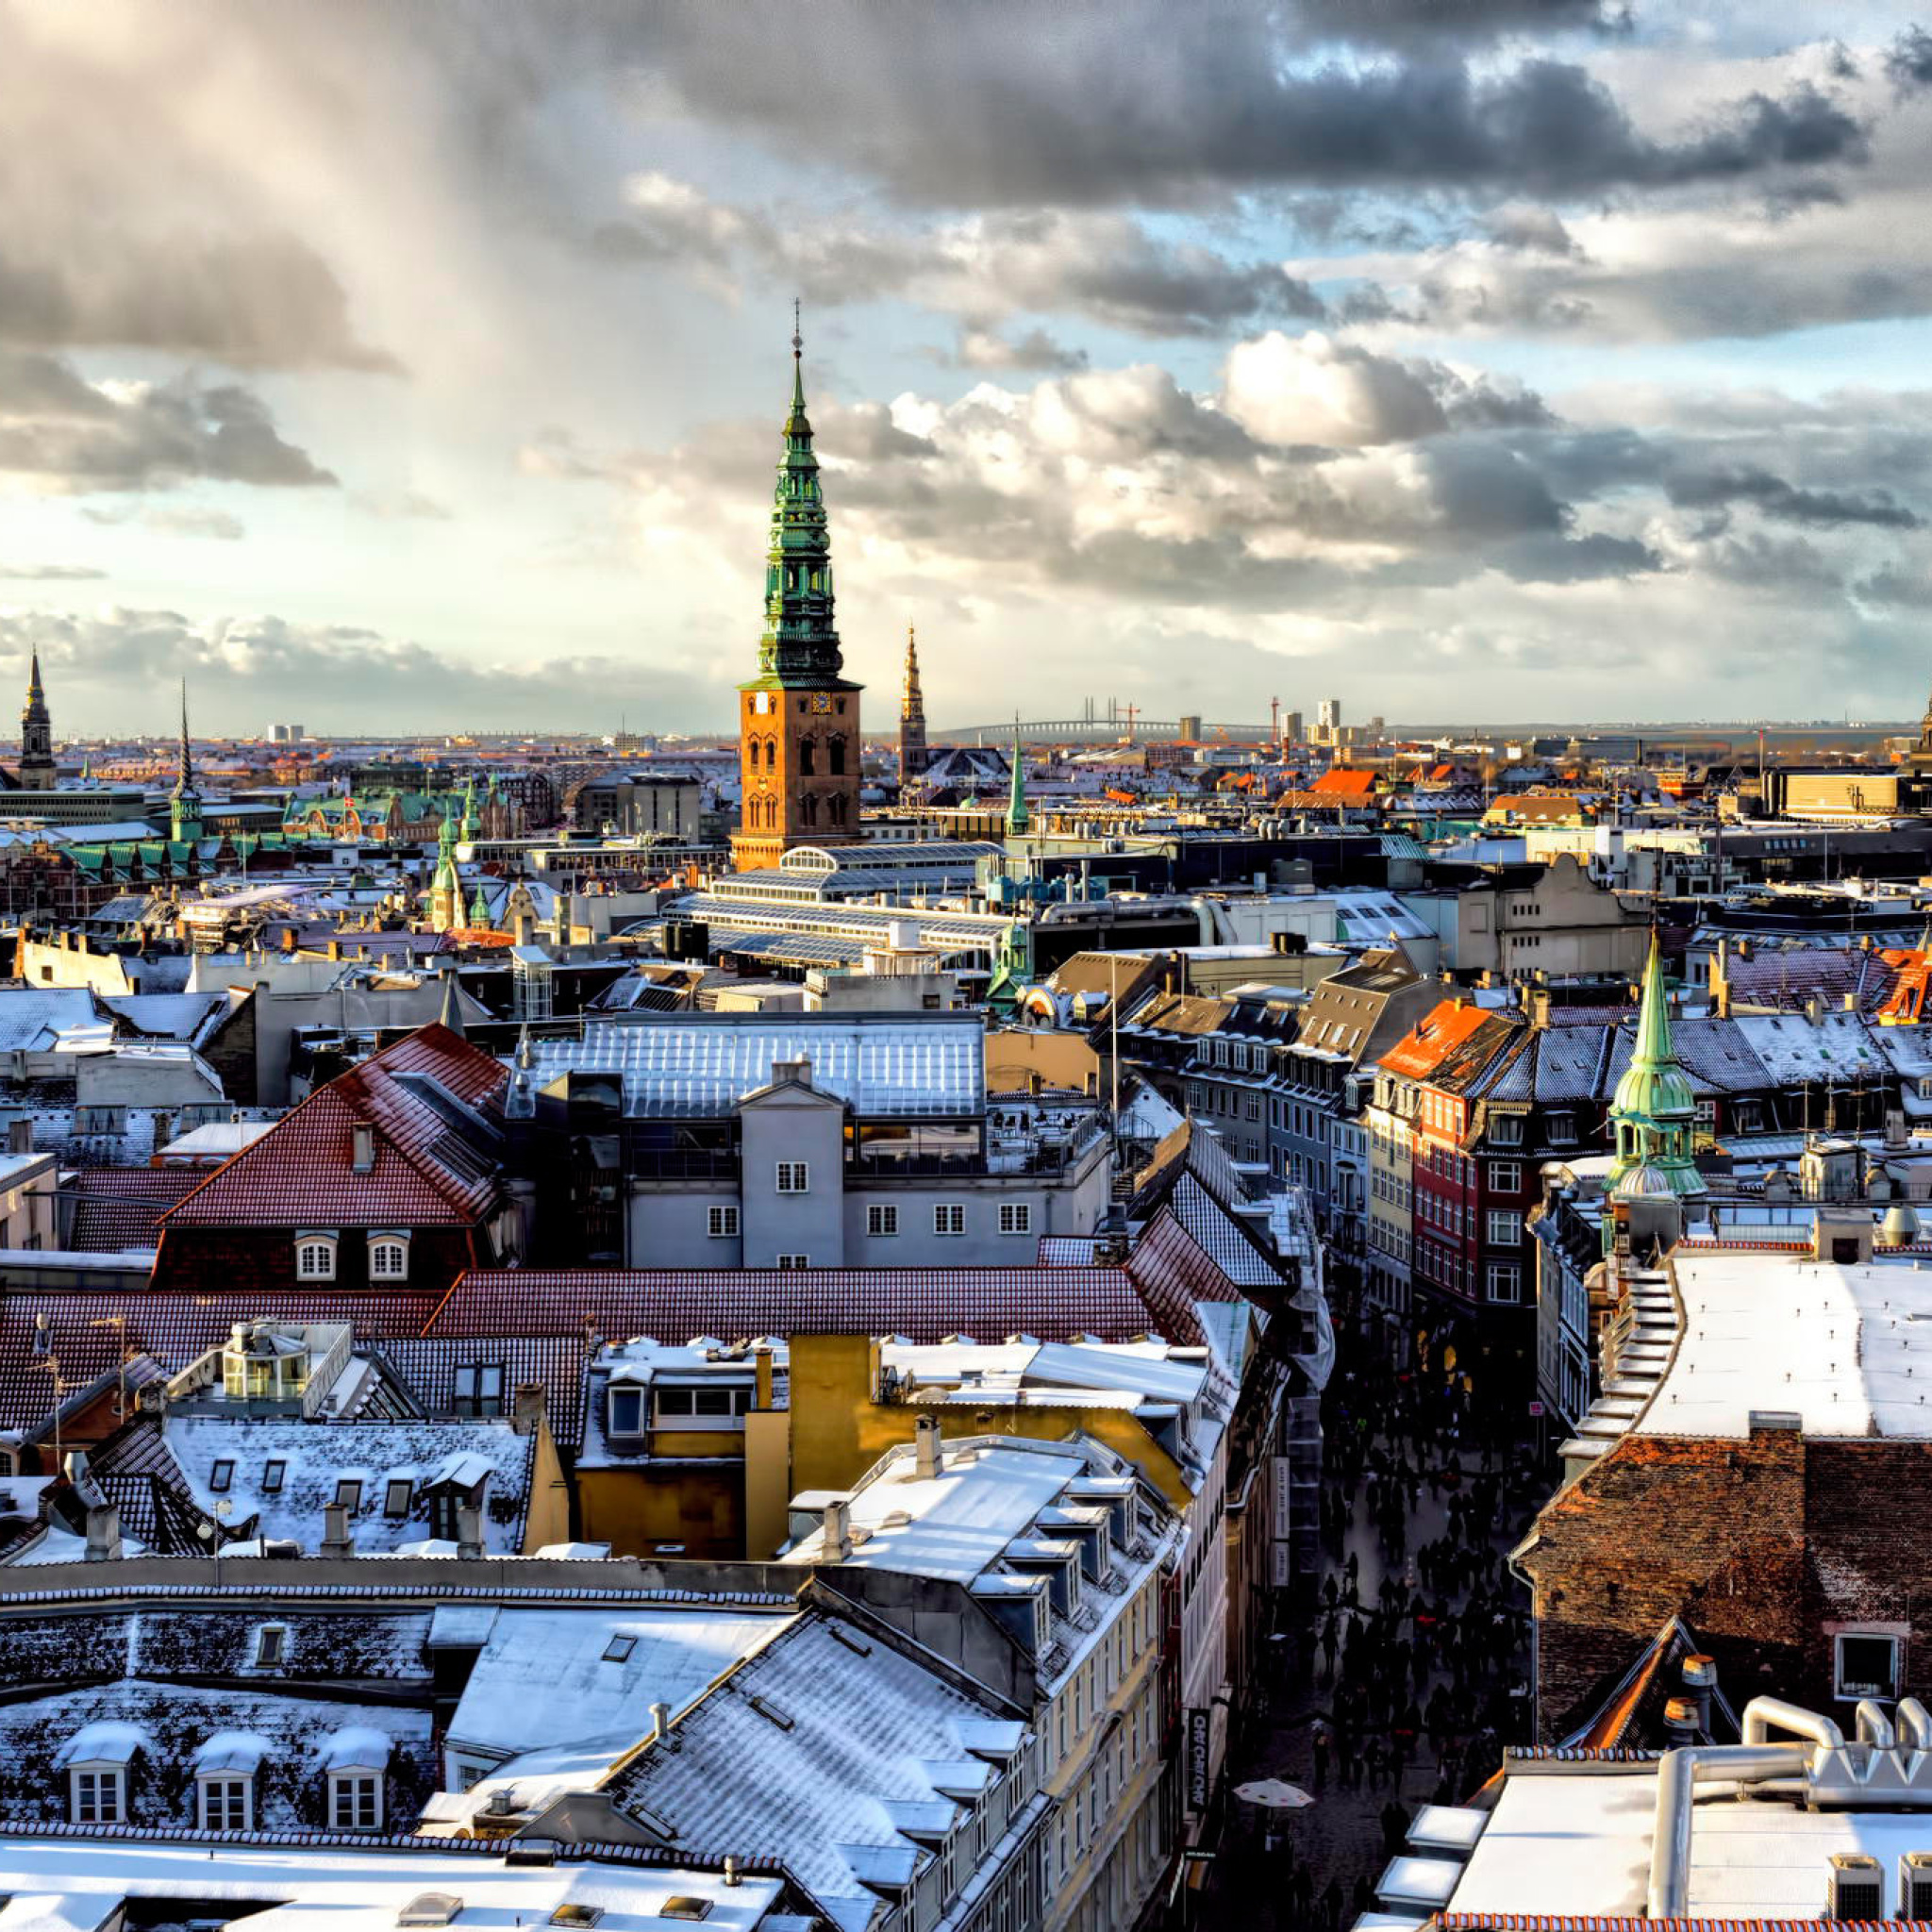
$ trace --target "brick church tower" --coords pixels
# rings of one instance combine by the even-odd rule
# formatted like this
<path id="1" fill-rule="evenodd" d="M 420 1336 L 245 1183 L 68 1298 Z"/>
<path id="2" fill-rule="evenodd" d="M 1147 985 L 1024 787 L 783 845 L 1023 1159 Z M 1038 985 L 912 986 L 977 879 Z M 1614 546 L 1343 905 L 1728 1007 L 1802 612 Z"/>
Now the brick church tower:
<path id="1" fill-rule="evenodd" d="M 846 679 L 833 615 L 834 598 L 826 517 L 802 385 L 802 339 L 793 329 L 794 386 L 774 495 L 767 569 L 766 624 L 759 646 L 758 675 L 740 688 L 741 819 L 733 841 L 734 863 L 741 872 L 773 865 L 791 846 L 851 843 L 859 837 L 860 685 Z"/>

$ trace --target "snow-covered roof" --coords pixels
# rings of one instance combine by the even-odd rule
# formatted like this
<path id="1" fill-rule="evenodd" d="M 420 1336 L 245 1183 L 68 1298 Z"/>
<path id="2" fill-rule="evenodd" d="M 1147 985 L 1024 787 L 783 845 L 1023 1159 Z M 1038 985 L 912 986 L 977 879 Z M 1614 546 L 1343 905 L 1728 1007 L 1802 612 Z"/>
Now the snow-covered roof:
<path id="1" fill-rule="evenodd" d="M 794 1619 L 786 1610 L 731 1611 L 701 1604 L 687 1607 L 606 1611 L 503 1609 L 497 1616 L 449 1725 L 453 1744 L 510 1756 L 627 1731 L 633 1743 L 650 1732 L 652 1704 L 666 1703 L 675 1715 L 699 1697 L 715 1678 L 771 1641 Z"/>
<path id="2" fill-rule="evenodd" d="M 1639 1434 L 1688 1437 L 1746 1438 L 1753 1410 L 1795 1413 L 1808 1436 L 1932 1440 L 1932 1275 L 1900 1263 L 1835 1264 L 1797 1255 L 1678 1246 L 1671 1258 L 1684 1316 L 1673 1354 L 1650 1406 L 1633 1425 Z"/>
<path id="3" fill-rule="evenodd" d="M 460 1925 L 544 1925 L 565 1906 L 581 1905 L 599 1912 L 598 1932 L 658 1932 L 676 1922 L 664 1914 L 674 1899 L 702 1901 L 706 1932 L 753 1932 L 775 1925 L 782 1881 L 756 1872 L 741 1872 L 728 1884 L 721 1872 L 567 1858 L 553 1864 L 509 1863 L 505 1849 L 477 1841 L 353 1844 L 227 1841 L 213 1864 L 204 1849 L 179 1840 L 0 1837 L 0 1893 L 13 1901 L 0 1915 L 6 1927 L 56 1927 L 83 1932 L 117 1917 L 123 1899 L 180 1900 L 201 1919 L 211 1897 L 245 1901 L 245 1915 L 263 1932 L 392 1932 L 404 1907 L 430 1893 L 454 1901 Z"/>

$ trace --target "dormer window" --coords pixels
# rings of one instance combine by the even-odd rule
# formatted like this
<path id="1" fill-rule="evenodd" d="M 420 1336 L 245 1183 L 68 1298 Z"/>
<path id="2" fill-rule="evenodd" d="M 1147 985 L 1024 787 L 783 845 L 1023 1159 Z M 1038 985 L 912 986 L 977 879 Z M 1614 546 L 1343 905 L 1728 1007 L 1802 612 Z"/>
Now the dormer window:
<path id="1" fill-rule="evenodd" d="M 205 1776 L 198 1780 L 199 1791 L 200 1828 L 206 1831 L 243 1831 L 253 1828 L 253 1786 L 251 1778 L 234 1775 Z"/>
<path id="2" fill-rule="evenodd" d="M 382 1780 L 380 1774 L 371 1772 L 331 1772 L 329 1778 L 329 1812 L 331 1828 L 338 1830 L 374 1831 L 379 1829 L 383 1819 Z"/>
<path id="3" fill-rule="evenodd" d="M 209 1489 L 214 1494 L 226 1494 L 231 1491 L 236 1464 L 233 1459 L 225 1458 L 214 1461 L 209 1477 Z"/>
<path id="4" fill-rule="evenodd" d="M 310 1233 L 297 1237 L 295 1252 L 297 1280 L 309 1282 L 333 1281 L 336 1277 L 336 1260 L 337 1241 L 335 1236 Z"/>
<path id="5" fill-rule="evenodd" d="M 452 1411 L 458 1417 L 489 1417 L 501 1415 L 503 1411 L 504 1366 L 500 1363 L 460 1365 L 454 1372 L 452 1394 Z"/>
<path id="6" fill-rule="evenodd" d="M 256 1667 L 265 1669 L 279 1668 L 285 1660 L 287 1631 L 286 1626 L 271 1624 L 262 1626 L 258 1632 L 255 1660 Z"/>
<path id="7" fill-rule="evenodd" d="M 287 1467 L 286 1461 L 281 1459 L 270 1459 L 265 1463 L 260 1483 L 261 1492 L 265 1495 L 279 1495 L 283 1491 Z"/>
<path id="8" fill-rule="evenodd" d="M 337 1506 L 344 1508 L 353 1514 L 361 1507 L 363 1486 L 361 1480 L 351 1478 L 341 1478 L 338 1482 L 334 1500 Z"/>
<path id="9" fill-rule="evenodd" d="M 119 1768 L 75 1769 L 71 1774 L 71 1813 L 73 1822 L 79 1824 L 123 1823 L 125 1818 L 125 1771 Z"/>
<path id="10" fill-rule="evenodd" d="M 391 1520 L 401 1520 L 408 1517 L 413 1498 L 413 1484 L 408 1477 L 391 1478 L 387 1485 L 384 1507 L 385 1517 Z"/>
<path id="11" fill-rule="evenodd" d="M 406 1236 L 394 1232 L 371 1236 L 368 1248 L 368 1274 L 372 1282 L 398 1283 L 407 1279 L 408 1271 L 408 1243 Z"/>

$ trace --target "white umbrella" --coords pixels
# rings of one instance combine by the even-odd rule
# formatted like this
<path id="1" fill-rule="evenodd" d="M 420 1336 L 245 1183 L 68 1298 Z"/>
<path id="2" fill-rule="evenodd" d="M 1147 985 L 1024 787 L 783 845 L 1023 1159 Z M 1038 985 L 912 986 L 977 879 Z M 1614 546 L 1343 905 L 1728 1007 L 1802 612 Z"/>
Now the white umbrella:
<path id="1" fill-rule="evenodd" d="M 1313 1795 L 1298 1787 L 1274 1778 L 1267 1778 L 1247 1783 L 1236 1788 L 1234 1794 L 1238 1799 L 1273 1810 L 1293 1810 L 1312 1805 L 1315 1801 Z"/>

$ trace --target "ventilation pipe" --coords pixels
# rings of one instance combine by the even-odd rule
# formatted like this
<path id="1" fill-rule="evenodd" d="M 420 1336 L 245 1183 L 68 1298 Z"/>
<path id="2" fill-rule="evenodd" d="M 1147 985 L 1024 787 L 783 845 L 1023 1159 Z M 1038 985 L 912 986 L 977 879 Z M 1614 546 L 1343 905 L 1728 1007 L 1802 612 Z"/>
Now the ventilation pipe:
<path id="1" fill-rule="evenodd" d="M 923 1415 L 917 1419 L 915 1433 L 915 1463 L 917 1476 L 922 1479 L 937 1478 L 942 1471 L 941 1422 L 938 1416 Z"/>
<path id="2" fill-rule="evenodd" d="M 458 1556 L 459 1559 L 479 1559 L 484 1554 L 480 1507 L 474 1502 L 462 1502 L 458 1505 L 456 1511 Z"/>
<path id="3" fill-rule="evenodd" d="M 851 1557 L 853 1546 L 851 1539 L 849 1502 L 844 1499 L 828 1503 L 824 1507 L 822 1531 L 824 1560 L 841 1563 Z"/>

